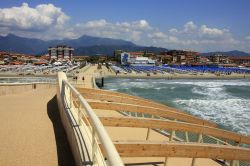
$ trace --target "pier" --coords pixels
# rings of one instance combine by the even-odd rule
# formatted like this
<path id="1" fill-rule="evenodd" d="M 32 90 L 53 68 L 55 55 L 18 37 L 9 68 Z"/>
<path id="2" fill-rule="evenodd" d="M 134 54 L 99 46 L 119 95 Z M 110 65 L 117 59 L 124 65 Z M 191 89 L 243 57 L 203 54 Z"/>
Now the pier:
<path id="1" fill-rule="evenodd" d="M 232 166 L 245 165 L 250 161 L 250 149 L 245 146 L 250 144 L 250 137 L 224 130 L 218 128 L 216 124 L 188 114 L 182 111 L 145 99 L 138 97 L 111 91 L 98 89 L 95 84 L 95 78 L 105 76 L 109 71 L 105 68 L 97 70 L 97 66 L 91 66 L 89 65 L 80 70 L 77 80 L 69 80 L 63 72 L 58 73 L 58 84 L 44 84 L 28 87 L 22 92 L 0 95 L 0 140 L 1 144 L 0 149 L 0 165 L 110 165 L 114 166 L 123 165 L 160 165 L 169 166 L 173 165 L 192 166 L 205 166 L 228 165 Z M 5 87 L 11 89 L 13 87 Z"/>

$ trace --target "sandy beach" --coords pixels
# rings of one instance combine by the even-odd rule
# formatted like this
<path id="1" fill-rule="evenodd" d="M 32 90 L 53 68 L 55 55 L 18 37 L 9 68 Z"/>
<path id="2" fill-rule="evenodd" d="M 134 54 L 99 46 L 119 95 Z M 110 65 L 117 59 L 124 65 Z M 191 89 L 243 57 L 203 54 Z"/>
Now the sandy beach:
<path id="1" fill-rule="evenodd" d="M 150 76 L 145 73 L 134 73 L 136 72 L 128 73 L 121 73 L 115 74 L 115 72 L 111 70 L 109 70 L 103 65 L 101 69 L 97 69 L 97 65 L 91 65 L 92 67 L 91 71 L 89 70 L 88 69 L 85 73 L 85 67 L 84 68 L 75 70 L 81 72 L 78 74 L 79 78 L 82 78 L 83 71 L 85 76 L 86 75 L 90 75 L 95 74 L 95 76 L 111 77 L 132 78 L 153 78 L 174 79 L 183 79 L 188 78 L 193 79 L 197 78 L 198 79 L 239 79 L 250 78 L 250 74 L 244 74 L 232 73 L 229 75 L 224 74 L 206 73 L 194 73 L 190 72 L 181 74 L 176 72 L 172 73 L 160 74 L 162 73 L 150 73 Z M 57 73 L 56 72 L 52 73 L 47 73 L 45 74 L 41 72 L 33 73 L 23 73 L 11 71 L 12 72 L 8 71 L 9 72 L 0 72 L 0 77 L 56 77 Z M 72 73 L 68 73 L 66 74 L 72 76 L 74 72 L 70 72 Z M 87 69 L 89 67 L 87 66 L 86 66 Z"/>
<path id="2" fill-rule="evenodd" d="M 149 77 L 146 73 L 121 73 L 115 74 L 112 70 L 108 70 L 104 65 L 102 68 L 103 69 L 98 69 L 94 70 L 94 73 L 99 74 L 97 75 L 105 77 L 130 78 L 150 78 L 177 79 L 186 79 L 184 78 L 191 79 L 233 79 L 239 79 L 250 78 L 250 74 L 243 74 L 233 73 L 229 75 L 223 74 L 217 74 L 217 75 L 213 73 L 192 73 L 192 72 L 180 74 L 181 73 L 171 73 L 163 74 L 159 73 L 155 74 L 150 73 Z"/>
<path id="3" fill-rule="evenodd" d="M 182 74 L 174 73 L 176 74 L 171 74 L 161 75 L 159 74 L 147 76 L 146 74 L 129 74 L 107 75 L 105 76 L 112 77 L 130 78 L 156 78 L 173 79 L 181 79 L 179 78 L 185 79 L 185 78 L 189 79 L 189 78 L 193 79 L 197 78 L 198 79 L 239 79 L 250 78 L 250 75 L 239 74 L 223 75 L 217 76 L 213 74 L 208 73 L 204 74 L 196 74 L 198 75 L 190 74 Z"/>

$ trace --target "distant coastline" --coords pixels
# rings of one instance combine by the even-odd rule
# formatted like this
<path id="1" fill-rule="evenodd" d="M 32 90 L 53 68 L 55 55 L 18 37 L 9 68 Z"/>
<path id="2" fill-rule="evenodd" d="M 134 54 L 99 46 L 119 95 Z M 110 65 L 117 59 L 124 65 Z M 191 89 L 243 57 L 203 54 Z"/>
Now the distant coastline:
<path id="1" fill-rule="evenodd" d="M 239 74 L 223 75 L 217 76 L 214 74 L 213 74 L 206 73 L 202 75 L 198 74 L 197 75 L 187 74 L 169 74 L 165 75 L 155 74 L 157 75 L 152 74 L 149 76 L 148 76 L 145 74 L 116 74 L 118 75 L 112 74 L 104 74 L 99 77 L 104 77 L 121 78 L 132 78 L 155 79 L 153 78 L 158 79 L 245 79 L 250 78 L 250 74 Z"/>
<path id="2" fill-rule="evenodd" d="M 189 73 L 181 74 L 177 73 L 159 74 L 161 73 L 153 74 L 151 73 L 148 77 L 146 73 L 141 74 L 137 73 L 128 73 L 126 74 L 122 73 L 118 73 L 117 75 L 113 72 L 107 71 L 109 70 L 103 70 L 105 71 L 101 72 L 97 78 L 99 77 L 103 77 L 122 78 L 131 78 L 158 79 L 239 79 L 250 78 L 250 74 L 243 74 L 233 73 L 229 75 L 222 74 L 218 75 L 216 75 L 212 73 L 196 73 L 198 74 Z M 43 73 L 30 74 L 26 74 L 20 75 L 20 73 L 10 72 L 0 72 L 0 78 L 5 78 L 12 77 L 10 78 L 17 77 L 15 78 L 32 77 L 56 77 L 57 73 L 41 74 Z"/>

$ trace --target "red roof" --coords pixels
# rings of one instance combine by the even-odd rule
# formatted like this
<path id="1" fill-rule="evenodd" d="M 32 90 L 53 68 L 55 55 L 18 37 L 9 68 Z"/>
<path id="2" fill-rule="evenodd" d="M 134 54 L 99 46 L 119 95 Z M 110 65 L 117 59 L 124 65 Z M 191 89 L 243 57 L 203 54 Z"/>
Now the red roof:
<path id="1" fill-rule="evenodd" d="M 233 57 L 229 57 L 229 59 L 234 60 L 250 60 L 250 56 L 231 56 Z"/>
<path id="2" fill-rule="evenodd" d="M 10 65 L 20 65 L 24 63 L 21 62 L 15 61 L 17 62 L 10 62 Z"/>
<path id="3" fill-rule="evenodd" d="M 143 55 L 145 53 L 141 52 L 128 52 L 129 54 L 136 55 Z"/>
<path id="4" fill-rule="evenodd" d="M 37 65 L 47 64 L 47 62 L 46 62 L 38 61 L 40 62 L 35 62 L 32 64 Z"/>

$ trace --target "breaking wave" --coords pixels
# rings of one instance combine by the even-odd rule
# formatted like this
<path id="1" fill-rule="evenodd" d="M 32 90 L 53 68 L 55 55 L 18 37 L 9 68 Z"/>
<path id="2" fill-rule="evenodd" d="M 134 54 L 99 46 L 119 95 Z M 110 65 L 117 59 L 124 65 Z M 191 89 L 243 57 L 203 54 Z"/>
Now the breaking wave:
<path id="1" fill-rule="evenodd" d="M 205 80 L 185 79 L 174 80 L 156 79 L 113 79 L 106 79 L 105 89 L 115 90 L 118 91 L 147 98 L 178 108 L 205 119 L 214 121 L 224 128 L 230 130 L 244 134 L 250 135 L 250 79 L 238 80 L 217 80 L 209 79 Z"/>

